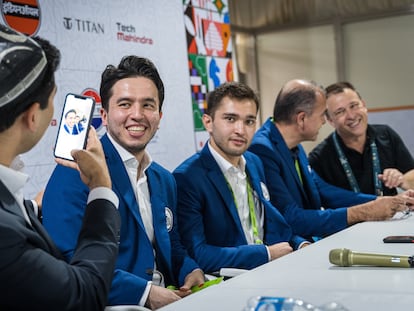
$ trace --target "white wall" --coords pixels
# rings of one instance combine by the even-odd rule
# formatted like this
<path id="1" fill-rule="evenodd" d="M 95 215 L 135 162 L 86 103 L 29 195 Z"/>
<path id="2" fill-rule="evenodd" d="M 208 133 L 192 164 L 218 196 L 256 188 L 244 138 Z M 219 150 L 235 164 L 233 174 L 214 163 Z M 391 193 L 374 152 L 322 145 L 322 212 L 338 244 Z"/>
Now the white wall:
<path id="1" fill-rule="evenodd" d="M 290 79 L 301 78 L 313 80 L 320 84 L 324 85 L 336 80 L 336 65 L 334 35 L 332 26 L 320 26 L 310 28 L 271 33 L 258 36 L 257 41 L 257 52 L 260 87 L 262 116 L 264 121 L 273 114 L 273 106 L 277 95 L 282 86 Z M 321 130 L 319 137 L 323 137 L 332 130 L 329 125 L 325 125 Z M 307 148 L 308 142 L 303 145 Z"/>
<path id="2" fill-rule="evenodd" d="M 342 25 L 344 50 L 343 50 L 345 69 L 345 79 L 353 83 L 367 102 L 368 109 L 383 107 L 404 106 L 414 106 L 414 101 L 412 93 L 414 70 L 414 39 L 414 15 L 403 15 L 396 17 L 378 19 Z M 335 42 L 335 34 L 332 25 L 314 27 L 269 33 L 257 36 L 257 43 L 258 77 L 261 92 L 263 121 L 272 114 L 274 100 L 283 83 L 293 78 L 305 78 L 314 80 L 318 83 L 326 86 L 337 81 L 337 76 Z M 329 124 L 324 125 L 316 142 L 303 144 L 308 152 L 333 130 Z M 412 139 L 411 134 L 401 133 L 404 140 L 411 140 L 407 145 L 411 145 Z M 405 119 L 400 122 L 412 123 L 411 114 L 407 114 Z M 382 114 L 382 120 L 386 122 L 387 117 L 392 118 L 391 114 Z"/>
<path id="3" fill-rule="evenodd" d="M 344 25 L 345 67 L 346 77 L 357 87 L 370 108 L 414 105 L 414 99 L 412 94 L 414 71 L 414 15 L 401 16 L 348 24 Z"/>

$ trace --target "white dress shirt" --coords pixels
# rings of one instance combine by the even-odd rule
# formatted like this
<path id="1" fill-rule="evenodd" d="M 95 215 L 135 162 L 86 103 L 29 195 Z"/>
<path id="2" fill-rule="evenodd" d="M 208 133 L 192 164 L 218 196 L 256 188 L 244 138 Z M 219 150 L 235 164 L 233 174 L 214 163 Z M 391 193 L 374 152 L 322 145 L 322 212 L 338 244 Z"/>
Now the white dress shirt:
<path id="1" fill-rule="evenodd" d="M 139 210 L 145 229 L 147 235 L 152 244 L 154 245 L 154 233 L 152 212 L 147 177 L 145 172 L 152 162 L 150 155 L 145 151 L 141 165 L 143 167 L 141 175 L 137 177 L 139 164 L 135 157 L 113 139 L 109 133 L 107 133 L 108 137 L 114 146 L 123 161 L 125 168 L 130 179 L 130 182 L 139 206 Z M 138 303 L 139 306 L 144 306 L 149 294 L 152 283 L 164 287 L 163 278 L 159 272 L 153 273 L 153 277 L 152 281 L 148 282 L 145 290 Z M 156 264 L 154 260 L 154 271 L 156 271 Z M 153 247 L 154 257 L 156 256 L 155 250 Z"/>
<path id="2" fill-rule="evenodd" d="M 241 156 L 239 165 L 237 168 L 225 159 L 211 146 L 209 141 L 208 146 L 209 150 L 219 166 L 231 188 L 239 216 L 243 229 L 248 244 L 254 244 L 256 239 L 254 236 L 250 215 L 250 210 L 248 202 L 247 183 L 247 176 L 245 170 L 246 162 L 244 156 Z M 264 220 L 263 213 L 256 213 L 257 223 L 259 234 L 259 239 L 263 241 L 263 228 Z M 262 205 L 256 200 L 254 200 L 256 205 Z M 255 206 L 255 210 L 259 207 Z"/>

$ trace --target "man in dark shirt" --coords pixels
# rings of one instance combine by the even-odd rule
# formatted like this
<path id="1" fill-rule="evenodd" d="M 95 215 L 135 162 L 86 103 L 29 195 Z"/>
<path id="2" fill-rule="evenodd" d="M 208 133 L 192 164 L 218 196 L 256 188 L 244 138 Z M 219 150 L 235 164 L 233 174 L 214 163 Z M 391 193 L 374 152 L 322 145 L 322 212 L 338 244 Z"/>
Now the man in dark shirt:
<path id="1" fill-rule="evenodd" d="M 326 108 L 325 91 L 313 82 L 299 79 L 294 79 L 286 83 L 279 92 L 274 105 L 273 117 L 268 119 L 255 134 L 249 149 L 261 158 L 265 169 L 265 174 L 271 202 L 279 209 L 293 230 L 294 234 L 306 237 L 324 237 L 359 222 L 384 220 L 392 218 L 399 211 L 408 210 L 407 205 L 412 205 L 414 191 L 410 190 L 396 196 L 377 196 L 361 193 L 357 193 L 334 186 L 326 182 L 310 167 L 302 142 L 316 140 L 320 128 L 325 122 L 325 112 Z"/>
<path id="2" fill-rule="evenodd" d="M 404 189 L 414 188 L 414 160 L 398 134 L 387 125 L 369 125 L 366 105 L 352 84 L 348 82 L 339 82 L 326 87 L 327 120 L 336 130 L 316 147 L 309 155 L 309 161 L 313 169 L 326 181 L 339 187 L 363 193 L 393 195 L 397 193 L 397 187 Z"/>

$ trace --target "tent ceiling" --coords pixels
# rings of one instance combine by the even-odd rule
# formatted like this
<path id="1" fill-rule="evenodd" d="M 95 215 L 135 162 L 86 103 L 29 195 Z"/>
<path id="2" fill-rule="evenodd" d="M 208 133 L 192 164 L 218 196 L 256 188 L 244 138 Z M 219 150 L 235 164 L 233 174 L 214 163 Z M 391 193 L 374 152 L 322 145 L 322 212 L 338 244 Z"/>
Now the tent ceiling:
<path id="1" fill-rule="evenodd" d="M 293 27 L 306 26 L 327 23 L 338 21 L 346 22 L 348 20 L 363 19 L 400 14 L 414 13 L 414 0 L 228 0 L 232 31 L 239 32 L 259 33 L 284 29 Z"/>

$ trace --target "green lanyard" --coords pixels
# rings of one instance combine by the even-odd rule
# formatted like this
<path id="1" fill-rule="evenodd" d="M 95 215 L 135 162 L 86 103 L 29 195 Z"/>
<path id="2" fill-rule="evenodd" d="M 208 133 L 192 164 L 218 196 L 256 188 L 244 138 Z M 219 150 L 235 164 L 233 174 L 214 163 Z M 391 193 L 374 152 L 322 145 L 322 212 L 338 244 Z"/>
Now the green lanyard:
<path id="1" fill-rule="evenodd" d="M 255 205 L 253 197 L 253 191 L 250 185 L 250 184 L 249 180 L 246 180 L 246 183 L 248 195 L 248 199 L 249 211 L 252 229 L 253 233 L 253 237 L 255 242 L 255 244 L 263 244 L 263 242 L 259 237 L 259 235 L 257 221 L 255 210 Z"/>
<path id="2" fill-rule="evenodd" d="M 247 177 L 246 180 L 246 185 L 248 198 L 249 214 L 250 219 L 251 223 L 251 227 L 253 232 L 253 237 L 255 244 L 263 244 L 263 242 L 259 237 L 259 235 L 257 221 L 255 210 L 255 205 L 253 196 L 253 192 L 249 181 Z M 238 208 L 237 201 L 235 196 L 233 190 L 228 181 L 227 182 L 228 186 L 232 193 L 234 202 L 236 206 L 237 210 Z"/>
<path id="3" fill-rule="evenodd" d="M 334 132 L 333 137 L 334 145 L 339 157 L 340 162 L 344 170 L 347 177 L 349 183 L 354 192 L 360 192 L 360 189 L 351 167 L 340 145 L 339 144 L 336 132 Z M 377 196 L 382 196 L 383 190 L 382 183 L 379 179 L 378 176 L 381 172 L 379 157 L 377 148 L 374 138 L 370 143 L 373 172 L 373 179 L 375 188 L 375 192 Z"/>
<path id="4" fill-rule="evenodd" d="M 295 163 L 295 167 L 300 181 L 303 186 L 303 184 L 302 176 L 301 172 L 298 159 L 297 157 L 294 161 Z"/>

